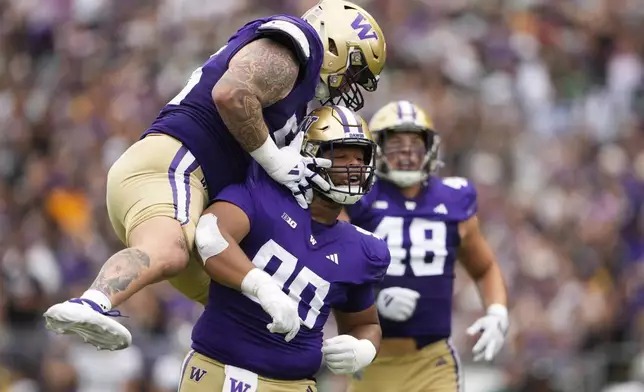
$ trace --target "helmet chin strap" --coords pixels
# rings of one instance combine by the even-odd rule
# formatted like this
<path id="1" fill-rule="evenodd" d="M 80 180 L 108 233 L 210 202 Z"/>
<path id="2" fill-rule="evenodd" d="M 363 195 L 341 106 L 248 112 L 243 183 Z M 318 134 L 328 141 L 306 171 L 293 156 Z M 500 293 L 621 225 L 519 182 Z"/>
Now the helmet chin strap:
<path id="1" fill-rule="evenodd" d="M 360 194 L 350 194 L 338 192 L 335 192 L 332 190 L 325 192 L 314 186 L 314 190 L 320 198 L 324 200 L 335 204 L 346 205 L 350 205 L 354 204 L 360 200 L 364 195 Z M 343 190 L 341 186 L 336 188 L 340 190 Z"/>
<path id="2" fill-rule="evenodd" d="M 378 171 L 376 173 L 378 176 L 393 183 L 399 187 L 404 188 L 421 183 L 427 179 L 428 175 L 422 171 L 413 171 L 395 170 L 391 170 L 385 173 Z"/>
<path id="3" fill-rule="evenodd" d="M 354 204 L 360 200 L 364 195 L 363 193 L 353 194 L 349 192 L 350 186 L 336 186 L 338 187 L 333 187 L 328 191 L 327 196 L 333 200 L 337 203 L 344 205 L 350 205 Z"/>
<path id="4" fill-rule="evenodd" d="M 354 204 L 360 200 L 365 194 L 353 194 L 349 193 L 349 186 L 336 186 L 332 185 L 331 189 L 328 191 L 322 191 L 321 189 L 314 185 L 313 189 L 316 194 L 321 198 L 329 202 L 342 205 L 350 205 Z"/>

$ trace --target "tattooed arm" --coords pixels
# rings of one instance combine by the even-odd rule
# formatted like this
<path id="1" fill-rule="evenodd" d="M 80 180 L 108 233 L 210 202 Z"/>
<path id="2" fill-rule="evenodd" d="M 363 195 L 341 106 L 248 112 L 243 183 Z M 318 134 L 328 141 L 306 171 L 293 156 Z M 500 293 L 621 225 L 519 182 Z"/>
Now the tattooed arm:
<path id="1" fill-rule="evenodd" d="M 263 145 L 269 136 L 269 132 L 262 115 L 262 109 L 273 104 L 286 97 L 292 89 L 297 79 L 299 71 L 299 65 L 295 53 L 285 46 L 273 40 L 265 38 L 250 43 L 238 51 L 230 61 L 228 69 L 214 87 L 212 91 L 212 98 L 222 119 L 231 133 L 244 149 L 249 152 L 255 151 Z"/>

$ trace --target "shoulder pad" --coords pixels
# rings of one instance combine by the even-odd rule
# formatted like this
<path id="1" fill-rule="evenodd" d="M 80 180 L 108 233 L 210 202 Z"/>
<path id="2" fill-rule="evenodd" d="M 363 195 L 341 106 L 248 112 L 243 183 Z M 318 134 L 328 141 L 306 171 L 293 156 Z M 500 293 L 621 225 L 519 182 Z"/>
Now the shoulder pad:
<path id="1" fill-rule="evenodd" d="M 292 22 L 281 19 L 274 19 L 259 26 L 257 31 L 268 33 L 278 33 L 287 36 L 294 45 L 298 52 L 296 53 L 301 61 L 306 62 L 310 56 L 310 48 L 308 40 L 302 29 Z"/>
<path id="2" fill-rule="evenodd" d="M 462 188 L 469 187 L 469 182 L 466 178 L 460 177 L 444 177 L 446 178 L 442 178 L 442 183 L 447 186 L 454 189 L 458 189 L 457 190 Z"/>
<path id="3" fill-rule="evenodd" d="M 452 200 L 459 211 L 457 214 L 459 220 L 466 220 L 476 214 L 478 205 L 476 188 L 466 178 L 460 177 L 446 177 L 441 179 L 443 185 L 454 190 L 455 196 Z"/>
<path id="4" fill-rule="evenodd" d="M 378 236 L 371 232 L 363 229 L 357 226 L 353 225 L 358 232 L 362 234 L 361 238 L 362 248 L 367 260 L 368 260 L 366 272 L 366 281 L 370 283 L 379 283 L 384 277 L 390 263 L 390 253 L 386 242 Z"/>
<path id="5" fill-rule="evenodd" d="M 382 240 L 382 238 L 381 238 L 372 232 L 371 232 L 360 227 L 352 224 L 353 227 L 360 233 L 366 236 L 374 238 L 378 240 Z"/>

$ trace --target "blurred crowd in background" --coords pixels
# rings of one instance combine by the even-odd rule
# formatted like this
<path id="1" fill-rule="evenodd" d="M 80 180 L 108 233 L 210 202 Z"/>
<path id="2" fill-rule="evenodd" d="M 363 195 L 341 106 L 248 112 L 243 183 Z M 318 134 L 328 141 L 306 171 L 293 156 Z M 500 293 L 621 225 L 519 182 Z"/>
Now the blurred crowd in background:
<path id="1" fill-rule="evenodd" d="M 467 176 L 478 186 L 479 216 L 507 279 L 511 301 L 511 327 L 504 351 L 491 366 L 471 363 L 471 339 L 465 337 L 464 329 L 483 312 L 474 286 L 462 272 L 456 280 L 453 339 L 463 358 L 467 392 L 553 391 L 644 392 L 644 7 L 644 0 L 357 0 L 379 20 L 388 42 L 388 62 L 377 93 L 368 94 L 361 114 L 368 119 L 379 106 L 395 99 L 410 99 L 429 111 L 443 140 L 443 175 Z M 130 0 L 0 0 L 0 391 L 103 392 L 175 392 L 180 364 L 190 345 L 191 326 L 202 310 L 162 283 L 144 291 L 121 308 L 134 335 L 134 346 L 121 352 L 99 352 L 75 339 L 57 337 L 44 331 L 42 313 L 50 304 L 81 294 L 107 257 L 122 247 L 111 230 L 105 207 L 106 173 L 113 161 L 138 138 L 164 105 L 183 86 L 191 72 L 220 47 L 234 31 L 251 19 L 277 13 L 302 14 L 315 0 Z"/>

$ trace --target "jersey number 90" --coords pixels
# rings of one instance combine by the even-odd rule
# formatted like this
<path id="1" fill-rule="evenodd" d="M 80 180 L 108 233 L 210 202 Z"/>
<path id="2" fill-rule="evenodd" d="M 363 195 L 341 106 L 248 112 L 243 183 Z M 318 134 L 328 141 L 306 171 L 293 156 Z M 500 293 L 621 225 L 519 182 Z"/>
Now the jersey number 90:
<path id="1" fill-rule="evenodd" d="M 308 268 L 304 267 L 295 275 L 295 271 L 298 259 L 293 255 L 273 240 L 268 240 L 258 251 L 252 261 L 256 267 L 265 270 L 271 261 L 275 261 L 279 263 L 272 276 L 282 288 L 298 305 L 298 310 L 302 305 L 307 311 L 303 323 L 306 327 L 310 328 L 314 327 L 330 288 L 330 283 L 325 280 Z M 307 287 L 311 286 L 313 290 L 313 297 L 309 300 L 304 300 L 301 295 Z M 246 296 L 257 303 L 259 302 L 255 297 Z M 289 285 L 285 283 L 291 281 Z"/>

